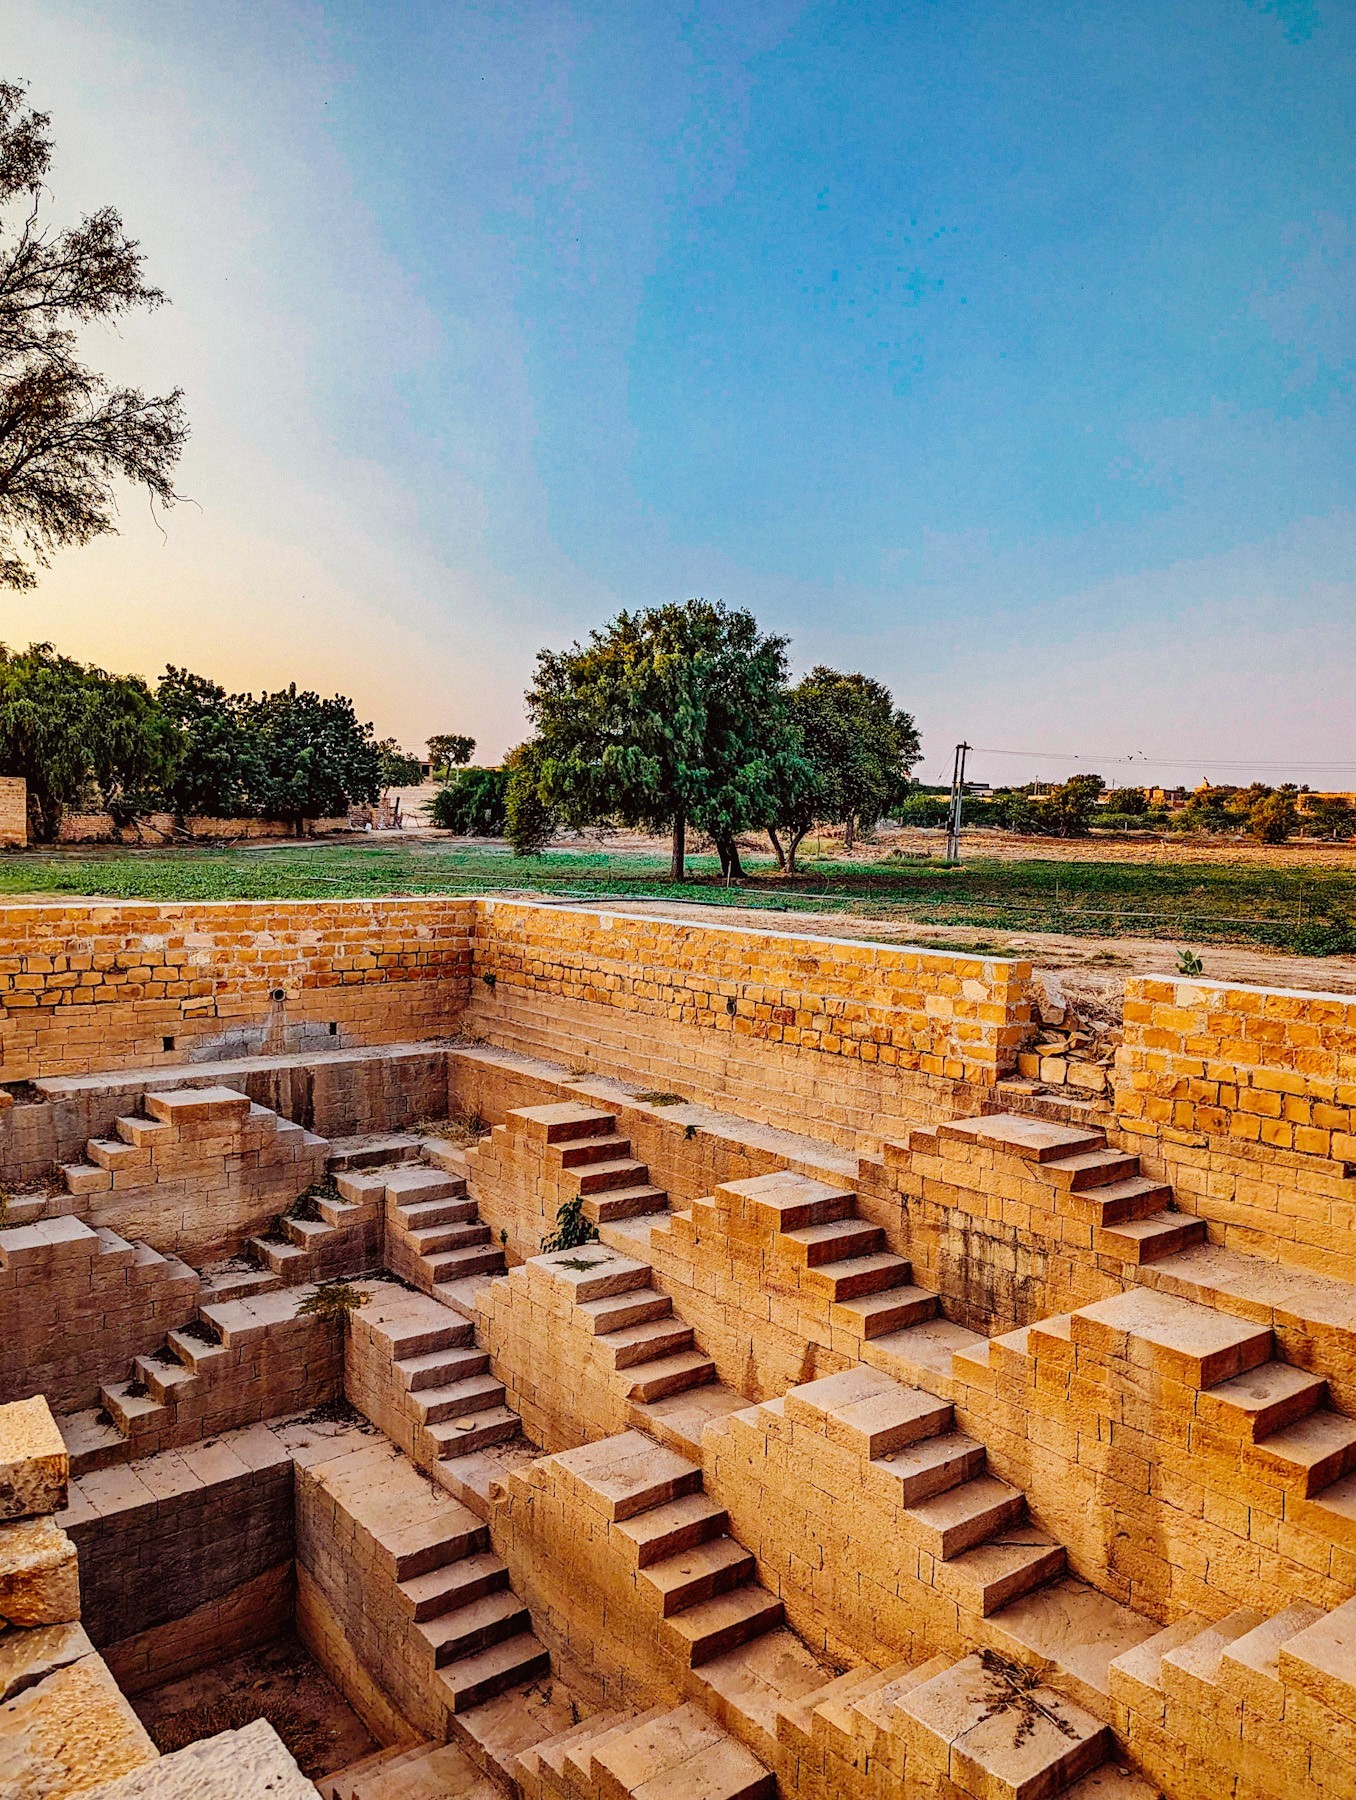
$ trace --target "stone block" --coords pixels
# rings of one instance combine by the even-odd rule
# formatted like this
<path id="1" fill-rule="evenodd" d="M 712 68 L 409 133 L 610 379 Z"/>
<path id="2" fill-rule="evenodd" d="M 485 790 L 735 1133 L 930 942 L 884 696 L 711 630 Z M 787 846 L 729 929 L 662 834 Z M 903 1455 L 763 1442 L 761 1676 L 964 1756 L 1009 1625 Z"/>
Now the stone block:
<path id="1" fill-rule="evenodd" d="M 80 1611 L 77 1549 L 66 1533 L 47 1516 L 0 1526 L 0 1620 L 22 1627 L 56 1624 L 78 1619 Z"/>
<path id="2" fill-rule="evenodd" d="M 45 1397 L 38 1395 L 0 1407 L 0 1521 L 59 1511 L 66 1505 L 69 1463 L 65 1445 Z"/>

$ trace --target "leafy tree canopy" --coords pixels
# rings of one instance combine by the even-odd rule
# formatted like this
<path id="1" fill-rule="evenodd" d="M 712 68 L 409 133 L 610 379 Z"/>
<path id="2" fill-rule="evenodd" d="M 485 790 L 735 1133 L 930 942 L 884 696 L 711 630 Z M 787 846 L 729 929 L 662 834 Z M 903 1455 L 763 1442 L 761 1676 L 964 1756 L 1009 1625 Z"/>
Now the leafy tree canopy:
<path id="1" fill-rule="evenodd" d="M 458 770 L 434 796 L 429 808 L 429 815 L 435 826 L 464 835 L 495 837 L 502 836 L 506 828 L 506 811 L 510 772 L 504 767 L 471 767 Z"/>
<path id="2" fill-rule="evenodd" d="M 388 738 L 380 742 L 377 747 L 380 761 L 380 785 L 383 790 L 398 787 L 418 786 L 422 780 L 422 766 L 419 758 L 403 750 L 396 739 Z"/>
<path id="3" fill-rule="evenodd" d="M 439 734 L 429 738 L 426 743 L 433 775 L 438 779 L 448 779 L 453 768 L 468 765 L 475 748 L 475 738 L 460 734 Z"/>
<path id="4" fill-rule="evenodd" d="M 26 107 L 23 87 L 0 80 L 0 586 L 31 589 L 53 550 L 114 530 L 114 483 L 121 478 L 141 486 L 165 507 L 175 502 L 172 474 L 188 434 L 180 390 L 151 399 L 135 388 L 112 386 L 78 358 L 76 328 L 165 303 L 163 294 L 144 279 L 142 255 L 114 209 L 105 207 L 66 231 L 51 231 L 39 223 L 40 203 L 52 156 L 48 115 Z"/>
<path id="5" fill-rule="evenodd" d="M 164 795 L 178 818 L 199 815 L 229 818 L 248 814 L 251 797 L 260 785 L 261 769 L 255 741 L 245 728 L 241 713 L 241 698 L 229 696 L 224 688 L 203 677 L 170 665 L 157 686 L 156 697 L 161 708 L 178 728 L 182 749 Z"/>
<path id="6" fill-rule="evenodd" d="M 911 770 L 921 757 L 921 740 L 912 716 L 896 708 L 888 688 L 863 674 L 843 674 L 820 664 L 790 692 L 790 714 L 805 759 L 779 794 L 776 825 L 786 831 L 788 843 L 784 854 L 777 828 L 770 832 L 774 850 L 794 873 L 796 851 L 805 834 L 818 821 L 846 826 L 845 845 L 851 850 L 857 829 L 870 829 L 904 794 Z M 811 779 L 802 778 L 807 763 Z"/>
<path id="7" fill-rule="evenodd" d="M 275 693 L 243 697 L 240 707 L 243 728 L 253 737 L 257 765 L 249 798 L 251 810 L 262 816 L 290 820 L 299 830 L 304 820 L 332 816 L 343 812 L 351 801 L 376 801 L 381 787 L 381 753 L 369 726 L 358 723 L 351 700 L 341 695 L 326 699 L 292 685 Z"/>
<path id="8" fill-rule="evenodd" d="M 138 678 L 114 676 L 56 653 L 50 644 L 38 644 L 16 653 L 0 645 L 0 769 L 26 779 L 32 832 L 40 842 L 55 839 L 64 811 L 86 805 L 108 809 L 120 824 L 154 807 L 156 797 L 172 774 L 181 747 L 175 722 L 159 707 L 146 684 Z"/>
<path id="9" fill-rule="evenodd" d="M 608 821 L 672 833 L 672 879 L 684 879 L 686 830 L 690 824 L 711 834 L 727 872 L 739 872 L 737 833 L 770 822 L 788 762 L 800 759 L 784 697 L 786 639 L 761 634 L 751 613 L 698 599 L 620 615 L 566 651 L 541 650 L 527 703 L 536 731 L 538 790 L 543 804 L 571 826 Z"/>

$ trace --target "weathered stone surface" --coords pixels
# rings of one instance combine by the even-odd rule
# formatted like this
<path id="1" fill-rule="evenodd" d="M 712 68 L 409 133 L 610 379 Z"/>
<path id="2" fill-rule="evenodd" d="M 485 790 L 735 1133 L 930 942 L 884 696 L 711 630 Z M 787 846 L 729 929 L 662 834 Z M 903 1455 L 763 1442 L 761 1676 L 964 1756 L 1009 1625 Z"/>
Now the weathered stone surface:
<path id="1" fill-rule="evenodd" d="M 0 1707 L 0 1792 L 6 1800 L 65 1800 L 68 1795 L 85 1794 L 155 1761 L 158 1752 L 99 1656 L 91 1654 L 54 1673 Z M 237 1800 L 245 1800 L 245 1790 L 235 1789 Z"/>
<path id="2" fill-rule="evenodd" d="M 67 1534 L 47 1516 L 0 1526 L 0 1619 L 21 1627 L 58 1624 L 79 1618 L 79 1588 L 77 1550 Z"/>
<path id="3" fill-rule="evenodd" d="M 0 1521 L 59 1511 L 66 1503 L 69 1462 L 66 1448 L 46 1399 L 41 1394 L 0 1407 Z"/>
<path id="4" fill-rule="evenodd" d="M 221 1733 L 92 1789 L 87 1800 L 315 1800 L 316 1788 L 303 1776 L 273 1727 L 261 1718 L 238 1730 Z"/>
<path id="5" fill-rule="evenodd" d="M 54 1625 L 23 1630 L 15 1629 L 0 1635 L 0 1703 L 10 1700 L 56 1671 L 92 1653 L 94 1648 L 82 1626 L 72 1621 Z"/>

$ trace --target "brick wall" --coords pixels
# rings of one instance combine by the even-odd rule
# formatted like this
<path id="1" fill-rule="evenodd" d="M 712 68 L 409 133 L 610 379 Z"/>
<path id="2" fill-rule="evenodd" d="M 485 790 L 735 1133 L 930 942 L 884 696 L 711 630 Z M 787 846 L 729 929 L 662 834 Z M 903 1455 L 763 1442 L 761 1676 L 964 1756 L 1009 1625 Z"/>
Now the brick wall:
<path id="1" fill-rule="evenodd" d="M 28 835 L 26 782 L 22 777 L 0 776 L 0 845 L 22 847 L 26 845 Z"/>
<path id="2" fill-rule="evenodd" d="M 1356 1281 L 1356 1162 L 1356 999 L 1346 996 L 1161 978 L 1131 978 L 1125 987 L 1125 1037 L 1117 1058 L 1115 1109 L 1127 1145 L 1143 1155 L 1146 1167 L 1172 1181 L 1177 1207 L 1208 1219 L 1212 1237 L 1242 1251 Z"/>
<path id="3" fill-rule="evenodd" d="M 178 1451 L 169 1451 L 134 1465 L 102 1470 L 71 1482 L 69 1505 L 61 1519 L 79 1551 L 83 1625 L 127 1692 L 186 1674 L 249 1642 L 260 1642 L 286 1626 L 291 1614 L 291 1565 L 294 1553 L 292 1458 L 285 1444 L 266 1428 L 258 1427 Z M 237 1590 L 248 1588 L 247 1604 L 232 1603 Z"/>
<path id="4" fill-rule="evenodd" d="M 480 903 L 469 1027 L 493 1042 L 604 1075 L 647 1078 L 690 1097 L 729 1105 L 746 1117 L 799 1130 L 812 1118 L 816 1133 L 843 1142 L 885 1134 L 911 1120 L 954 1113 L 973 1109 L 1014 1059 L 1030 1028 L 1030 963 L 973 959 L 908 948 L 498 900 Z"/>
<path id="5" fill-rule="evenodd" d="M 462 898 L 285 902 L 44 904 L 0 909 L 0 1081 L 114 1068 L 170 1065 L 205 1059 L 217 1047 L 226 1054 L 410 1041 L 454 1032 L 469 986 L 474 902 Z"/>

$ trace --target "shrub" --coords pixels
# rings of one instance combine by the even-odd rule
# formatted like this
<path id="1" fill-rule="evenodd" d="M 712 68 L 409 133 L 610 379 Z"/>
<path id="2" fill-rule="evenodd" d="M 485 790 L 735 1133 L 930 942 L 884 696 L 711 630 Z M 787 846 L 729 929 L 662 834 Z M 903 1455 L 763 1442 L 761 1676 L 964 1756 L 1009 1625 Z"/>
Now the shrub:
<path id="1" fill-rule="evenodd" d="M 459 771 L 435 795 L 428 810 L 435 825 L 464 835 L 498 837 L 505 833 L 510 770 L 500 767 L 471 767 Z"/>

